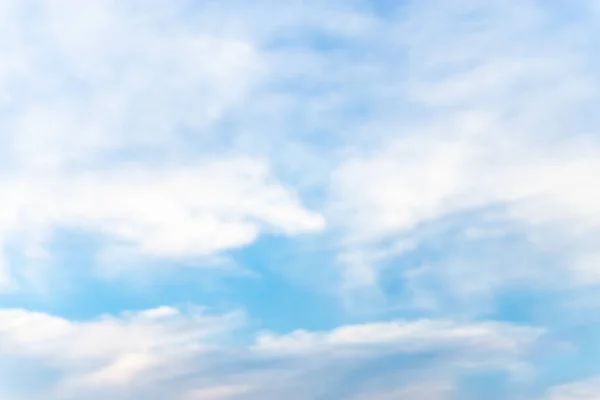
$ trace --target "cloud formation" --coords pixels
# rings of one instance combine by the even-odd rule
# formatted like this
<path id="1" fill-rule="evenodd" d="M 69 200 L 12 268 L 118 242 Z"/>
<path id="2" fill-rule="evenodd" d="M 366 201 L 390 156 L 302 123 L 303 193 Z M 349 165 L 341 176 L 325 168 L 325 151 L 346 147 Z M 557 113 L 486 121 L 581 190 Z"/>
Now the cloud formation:
<path id="1" fill-rule="evenodd" d="M 179 310 L 168 306 L 136 312 L 125 312 L 117 316 L 106 315 L 89 321 L 71 321 L 52 315 L 20 309 L 0 309 L 0 350 L 3 368 L 14 368 L 13 373 L 24 374 L 35 380 L 42 370 L 55 376 L 54 380 L 38 382 L 30 389 L 14 388 L 30 398 L 79 398 L 85 393 L 93 398 L 109 395 L 114 398 L 138 398 L 157 391 L 162 397 L 165 389 L 171 391 L 172 398 L 196 399 L 211 398 L 255 399 L 297 392 L 297 398 L 312 398 L 318 393 L 336 395 L 337 388 L 322 386 L 318 375 L 334 370 L 334 380 L 345 380 L 364 364 L 371 364 L 389 357 L 414 359 L 414 372 L 436 367 L 446 377 L 452 376 L 456 369 L 477 370 L 514 368 L 543 332 L 538 329 L 494 323 L 466 324 L 462 325 L 445 321 L 388 322 L 343 326 L 328 332 L 294 332 L 287 335 L 262 334 L 252 343 L 241 343 L 231 350 L 229 337 L 244 326 L 244 315 L 236 311 L 220 315 L 211 315 L 200 309 Z M 358 392 L 371 390 L 369 378 L 360 378 L 349 385 Z M 30 360 L 35 366 L 19 363 L 22 359 Z M 378 374 L 386 375 L 391 373 L 383 369 Z"/>
<path id="2" fill-rule="evenodd" d="M 461 0 L 405 1 L 225 1 L 0 0 L 0 396 L 9 400 L 102 398 L 129 399 L 396 399 L 586 399 L 595 397 L 598 274 L 600 217 L 600 142 L 597 130 L 598 83 L 597 30 L 600 9 L 594 1 L 572 2 L 531 0 L 496 3 Z M 236 266 L 250 273 L 236 281 L 224 279 L 209 289 L 193 285 L 208 273 L 206 268 L 180 269 L 185 263 Z M 64 231 L 98 246 L 57 244 Z M 55 275 L 62 277 L 83 296 L 76 298 L 53 284 Z M 170 274 L 152 274 L 155 267 Z"/>

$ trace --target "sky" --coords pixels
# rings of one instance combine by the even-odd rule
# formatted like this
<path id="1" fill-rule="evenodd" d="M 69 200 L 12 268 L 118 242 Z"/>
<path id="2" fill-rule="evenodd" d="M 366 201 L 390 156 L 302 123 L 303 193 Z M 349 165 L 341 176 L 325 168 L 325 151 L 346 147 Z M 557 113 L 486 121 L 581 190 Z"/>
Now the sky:
<path id="1" fill-rule="evenodd" d="M 593 0 L 287 0 L 0 0 L 0 398 L 8 400 L 163 400 L 600 400 L 600 87 L 600 2 Z"/>

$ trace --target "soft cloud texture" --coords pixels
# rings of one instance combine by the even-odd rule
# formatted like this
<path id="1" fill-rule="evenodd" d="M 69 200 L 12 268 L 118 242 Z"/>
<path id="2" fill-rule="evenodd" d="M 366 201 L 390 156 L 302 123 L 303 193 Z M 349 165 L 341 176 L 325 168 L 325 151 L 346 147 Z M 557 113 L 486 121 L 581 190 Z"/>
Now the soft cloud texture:
<path id="1" fill-rule="evenodd" d="M 1 226 L 3 236 L 20 235 L 26 243 L 30 236 L 40 241 L 40 234 L 51 234 L 53 229 L 60 227 L 98 233 L 110 239 L 114 246 L 121 246 L 142 256 L 169 257 L 183 257 L 202 256 L 249 244 L 264 230 L 284 234 L 295 234 L 320 230 L 325 224 L 320 216 L 305 210 L 291 193 L 272 179 L 264 165 L 251 159 L 231 158 L 217 161 L 209 160 L 201 165 L 176 168 L 162 168 L 155 170 L 126 165 L 120 169 L 47 178 L 42 181 L 15 180 L 3 183 L 5 206 L 2 212 Z"/>
<path id="2" fill-rule="evenodd" d="M 167 306 L 138 312 L 126 312 L 119 316 L 106 315 L 92 321 L 71 321 L 47 314 L 19 309 L 4 309 L 0 311 L 1 328 L 0 335 L 0 347 L 5 368 L 14 369 L 13 374 L 29 374 L 35 383 L 35 375 L 16 360 L 23 359 L 35 361 L 38 369 L 44 369 L 49 373 L 57 373 L 60 378 L 56 388 L 49 387 L 41 388 L 39 392 L 31 392 L 26 395 L 33 397 L 42 396 L 75 396 L 68 393 L 89 390 L 127 386 L 142 381 L 147 383 L 164 375 L 164 368 L 168 367 L 174 371 L 177 367 L 177 361 L 208 350 L 210 346 L 204 341 L 227 333 L 243 322 L 243 315 L 236 313 L 217 316 L 206 315 L 200 310 L 191 309 L 188 313 Z"/>
<path id="3" fill-rule="evenodd" d="M 599 388 L 600 390 L 599 383 L 597 378 L 592 378 L 587 380 L 561 385 L 551 389 L 547 397 L 546 398 L 550 400 L 583 400 L 590 399 L 590 400 L 598 398 Z"/>
<path id="4" fill-rule="evenodd" d="M 435 0 L 429 1 L 223 1 L 151 0 L 28 1 L 0 0 L 0 397 L 8 399 L 299 399 L 589 399 L 596 397 L 597 355 L 600 210 L 600 141 L 597 130 L 598 82 L 597 31 L 599 12 L 596 2 Z M 210 289 L 196 284 L 209 274 L 208 268 L 179 268 L 183 265 L 237 268 L 249 272 L 235 281 L 219 275 Z M 65 231 L 81 241 L 59 241 Z"/>
<path id="5" fill-rule="evenodd" d="M 227 349 L 227 338 L 243 327 L 244 316 L 238 312 L 216 315 L 206 314 L 203 310 L 193 308 L 183 311 L 168 306 L 137 312 L 125 312 L 118 316 L 106 315 L 91 321 L 71 321 L 47 314 L 19 309 L 0 309 L 0 352 L 5 366 L 34 379 L 37 369 L 55 373 L 55 380 L 14 391 L 32 398 L 79 398 L 86 392 L 88 397 L 109 395 L 113 398 L 126 399 L 163 393 L 165 383 L 173 398 L 191 399 L 218 398 L 255 399 L 295 392 L 299 398 L 312 398 L 320 392 L 324 395 L 339 396 L 335 387 L 320 386 L 318 375 L 333 369 L 338 380 L 352 375 L 353 370 L 387 357 L 411 357 L 416 360 L 413 373 L 423 374 L 423 369 L 435 367 L 443 376 L 450 377 L 456 369 L 477 370 L 514 368 L 543 332 L 538 329 L 491 323 L 461 325 L 444 321 L 423 321 L 408 323 L 378 323 L 346 326 L 322 333 L 299 332 L 278 336 L 263 334 L 247 347 L 240 343 L 234 353 Z M 368 377 L 347 383 L 356 392 L 371 391 Z M 433 363 L 427 355 L 432 352 L 444 356 Z M 35 367 L 19 364 L 17 359 L 27 359 L 35 363 Z M 390 371 L 380 370 L 379 374 L 386 375 Z M 408 392 L 418 390 L 413 387 L 404 390 Z"/>
<path id="6" fill-rule="evenodd" d="M 220 151 L 213 129 L 225 111 L 238 107 L 264 73 L 262 55 L 252 42 L 198 30 L 194 24 L 177 26 L 170 23 L 184 12 L 185 3 L 169 5 L 158 1 L 150 12 L 140 12 L 139 4 L 96 0 L 75 6 L 70 2 L 39 2 L 34 12 L 23 2 L 3 1 L 6 36 L 12 38 L 2 57 L 5 61 L 0 83 L 4 89 L 3 116 L 3 145 L 5 169 L 0 176 L 0 196 L 4 199 L 0 218 L 0 239 L 4 245 L 17 243 L 28 248 L 44 246 L 44 238 L 58 228 L 74 228 L 101 235 L 144 256 L 190 257 L 215 253 L 254 242 L 264 228 L 274 233 L 293 234 L 319 230 L 325 225 L 321 217 L 304 209 L 291 189 L 280 184 L 269 169 L 269 161 L 231 151 Z M 2 285 L 6 287 L 14 286 L 7 260 L 2 261 Z"/>
<path id="7" fill-rule="evenodd" d="M 288 353 L 309 353 L 313 352 L 322 353 L 323 351 L 373 345 L 379 345 L 392 344 L 396 347 L 400 346 L 407 351 L 419 351 L 422 346 L 426 348 L 430 347 L 445 346 L 454 342 L 454 346 L 464 346 L 472 351 L 480 346 L 510 352 L 517 348 L 521 341 L 532 341 L 542 333 L 531 329 L 491 324 L 479 324 L 471 326 L 464 326 L 448 321 L 437 321 L 424 320 L 407 323 L 402 321 L 346 326 L 339 327 L 330 332 L 324 333 L 297 331 L 285 336 L 276 336 L 265 334 L 258 338 L 257 348 L 261 350 Z"/>
<path id="8" fill-rule="evenodd" d="M 577 285 L 597 284 L 594 262 L 600 211 L 595 181 L 600 172 L 600 144 L 594 131 L 595 114 L 589 112 L 589 105 L 596 104 L 598 79 L 589 68 L 595 61 L 585 49 L 589 44 L 584 35 L 585 28 L 555 14 L 561 11 L 533 2 L 511 3 L 503 6 L 460 1 L 451 6 L 442 2 L 436 6 L 409 5 L 411 21 L 397 29 L 406 34 L 400 40 L 409 50 L 409 75 L 404 83 L 405 95 L 419 116 L 378 122 L 386 132 L 379 145 L 356 154 L 336 167 L 332 176 L 332 218 L 344 226 L 349 250 L 340 258 L 345 270 L 345 287 L 376 286 L 382 259 L 402 261 L 402 254 L 445 235 L 465 234 L 467 238 L 446 251 L 456 253 L 469 244 L 492 236 L 497 253 L 507 252 L 506 239 L 519 234 L 529 245 L 519 258 L 531 258 L 531 252 L 553 253 L 557 265 L 504 266 L 490 269 L 479 264 L 489 264 L 488 253 L 479 260 L 459 252 L 461 260 L 446 268 L 443 261 L 419 267 L 419 278 L 427 270 L 456 296 L 469 289 L 468 280 L 482 288 L 481 292 L 495 291 L 522 281 Z M 574 15 L 583 10 L 565 5 Z M 404 279 L 419 286 L 412 274 Z M 554 27 L 550 34 L 545 31 L 549 25 Z"/>

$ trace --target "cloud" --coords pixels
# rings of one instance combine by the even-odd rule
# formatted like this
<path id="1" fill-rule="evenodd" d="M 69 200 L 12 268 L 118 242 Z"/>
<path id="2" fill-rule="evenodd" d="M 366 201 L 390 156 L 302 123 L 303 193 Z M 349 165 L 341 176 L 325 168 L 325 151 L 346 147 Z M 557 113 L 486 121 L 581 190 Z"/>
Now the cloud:
<path id="1" fill-rule="evenodd" d="M 419 320 L 417 321 L 399 321 L 345 326 L 339 327 L 329 332 L 322 333 L 299 331 L 283 336 L 264 334 L 258 338 L 257 349 L 267 351 L 296 354 L 310 353 L 323 354 L 328 350 L 340 350 L 382 345 L 388 345 L 408 351 L 418 351 L 422 348 L 434 348 L 440 346 L 464 346 L 473 351 L 480 346 L 486 349 L 492 349 L 510 352 L 516 348 L 523 342 L 534 341 L 542 332 L 529 328 L 512 327 L 501 324 L 487 323 L 467 325 L 455 323 L 451 321 Z"/>
<path id="2" fill-rule="evenodd" d="M 217 125 L 228 115 L 240 112 L 251 93 L 262 82 L 270 66 L 252 36 L 219 32 L 217 27 L 202 27 L 185 18 L 189 5 L 185 2 L 153 2 L 154 8 L 142 12 L 136 2 L 93 1 L 75 5 L 68 2 L 36 2 L 35 12 L 24 3 L 6 0 L 2 4 L 7 35 L 12 38 L 0 55 L 6 62 L 0 73 L 0 90 L 3 94 L 2 113 L 2 165 L 0 171 L 0 196 L 4 199 L 0 216 L 0 247 L 27 253 L 29 248 L 51 257 L 45 244 L 57 229 L 74 229 L 101 236 L 108 243 L 104 253 L 115 253 L 115 245 L 124 245 L 126 252 L 119 250 L 120 257 L 193 257 L 209 255 L 250 244 L 265 232 L 290 235 L 321 230 L 325 224 L 321 216 L 304 208 L 296 191 L 278 181 L 268 159 L 233 149 Z M 12 265 L 6 258 L 1 261 L 0 285 L 6 289 L 24 286 L 22 266 Z M 203 10 L 192 10 L 199 19 Z"/>
<path id="3" fill-rule="evenodd" d="M 82 390 L 103 391 L 118 388 L 125 390 L 143 382 L 147 384 L 153 380 L 159 380 L 167 376 L 165 367 L 174 371 L 178 368 L 177 364 L 186 358 L 199 355 L 209 350 L 216 339 L 221 340 L 230 332 L 244 323 L 244 316 L 239 311 L 221 315 L 206 314 L 202 309 L 192 308 L 184 311 L 169 307 L 161 307 L 137 312 L 123 312 L 120 316 L 105 315 L 93 320 L 73 321 L 47 314 L 20 309 L 0 309 L 0 346 L 3 362 L 20 373 L 28 374 L 34 373 L 21 366 L 19 360 L 34 360 L 41 370 L 40 376 L 31 376 L 31 383 L 46 375 L 59 377 L 56 386 L 48 386 L 44 390 L 48 396 L 59 396 Z M 35 397 L 37 392 L 23 395 Z M 18 390 L 26 391 L 26 387 Z"/>
<path id="4" fill-rule="evenodd" d="M 190 257 L 205 256 L 252 243 L 262 232 L 290 235 L 319 231 L 325 225 L 322 217 L 303 208 L 292 193 L 272 179 L 265 165 L 252 159 L 232 158 L 209 161 L 199 165 L 176 168 L 163 168 L 151 169 L 132 166 L 111 170 L 74 174 L 41 180 L 22 179 L 5 182 L 0 187 L 5 203 L 0 220 L 0 230 L 4 238 L 17 238 L 26 244 L 31 240 L 38 240 L 41 247 L 56 228 L 65 228 L 98 234 L 107 239 L 109 245 L 142 257 Z"/>
<path id="5" fill-rule="evenodd" d="M 279 360 L 292 359 L 301 369 L 311 371 L 310 375 L 301 374 L 297 379 L 310 379 L 310 384 L 302 385 L 304 392 L 297 398 L 316 398 L 320 396 L 339 398 L 365 399 L 392 398 L 396 395 L 421 394 L 437 398 L 452 392 L 460 393 L 461 389 L 451 384 L 425 386 L 434 379 L 453 381 L 464 372 L 501 370 L 520 375 L 525 371 L 529 349 L 536 346 L 544 331 L 536 328 L 493 323 L 462 323 L 443 320 L 412 320 L 339 326 L 329 331 L 297 331 L 284 335 L 265 333 L 259 335 L 253 348 L 255 352 L 272 356 Z M 281 393 L 292 392 L 286 384 L 280 388 Z"/>
<path id="6" fill-rule="evenodd" d="M 272 179 L 264 165 L 251 159 L 234 158 L 208 161 L 200 165 L 177 168 L 159 168 L 155 170 L 133 166 L 108 171 L 81 173 L 43 181 L 16 180 L 3 186 L 6 202 L 1 225 L 5 235 L 20 233 L 34 237 L 36 232 L 46 232 L 58 227 L 65 227 L 98 233 L 145 256 L 165 256 L 180 257 L 204 255 L 244 245 L 253 241 L 263 228 L 280 234 L 295 234 L 320 230 L 324 223 L 321 217 L 302 208 L 293 194 Z"/>
<path id="7" fill-rule="evenodd" d="M 459 369 L 509 369 L 523 358 L 527 348 L 535 344 L 542 332 L 538 329 L 494 323 L 464 324 L 442 321 L 393 322 L 342 326 L 327 332 L 296 332 L 285 335 L 262 334 L 246 346 L 235 345 L 232 341 L 237 330 L 244 329 L 244 316 L 239 311 L 218 315 L 196 308 L 184 310 L 168 307 L 159 308 L 104 316 L 92 320 L 74 321 L 47 314 L 19 309 L 0 309 L 0 351 L 3 365 L 10 366 L 33 382 L 55 377 L 38 388 L 12 387 L 20 395 L 13 398 L 76 398 L 85 392 L 93 396 L 109 394 L 114 398 L 133 398 L 151 393 L 171 393 L 170 398 L 194 399 L 215 398 L 255 399 L 290 393 L 297 387 L 299 398 L 316 398 L 318 391 L 335 393 L 336 387 L 327 388 L 319 383 L 338 381 L 379 359 L 395 356 L 390 370 L 380 370 L 381 382 L 369 383 L 368 377 L 351 384 L 356 393 L 397 385 L 402 363 L 435 353 L 435 362 L 424 358 L 413 367 L 421 376 L 431 370 L 438 370 L 450 377 Z M 38 370 L 23 364 L 23 360 L 34 360 Z M 397 378 L 386 378 L 390 373 Z M 411 388 L 398 389 L 410 392 Z"/>
<path id="8" fill-rule="evenodd" d="M 506 387 L 517 392 L 536 378 L 537 361 L 530 351 L 549 337 L 563 338 L 576 348 L 583 337 L 568 333 L 576 314 L 595 309 L 600 221 L 600 144 L 596 134 L 598 93 L 596 45 L 598 10 L 591 2 L 510 1 L 501 5 L 468 0 L 387 2 L 293 0 L 288 2 L 223 0 L 219 2 L 90 0 L 85 2 L 0 0 L 0 236 L 0 290 L 22 290 L 0 298 L 0 397 L 20 399 L 50 398 L 315 399 L 447 398 L 464 396 L 465 376 L 488 372 L 508 375 Z M 254 315 L 237 312 L 214 315 L 200 309 L 153 308 L 76 321 L 65 317 L 69 312 L 90 315 L 86 308 L 103 273 L 131 273 L 131 265 L 141 266 L 133 278 L 153 287 L 143 295 L 131 294 L 132 304 L 168 304 L 179 286 L 170 282 L 155 291 L 149 268 L 226 259 L 265 276 L 259 285 L 206 294 L 200 287 L 191 294 L 228 308 L 244 309 L 243 298 Z M 53 248 L 53 240 L 62 229 L 97 239 L 96 274 L 69 274 L 75 268 L 56 254 L 91 250 Z M 43 302 L 32 289 L 52 286 L 51 266 L 64 269 L 85 298 Z M 317 296 L 315 290 L 339 294 L 345 309 L 328 304 L 329 322 L 304 327 L 296 313 L 311 313 L 302 296 Z M 549 396 L 567 396 L 585 383 L 551 389 Z M 513 289 L 533 298 L 504 306 Z M 302 303 L 290 314 L 286 301 Z M 280 317 L 285 333 L 270 325 Z M 286 295 L 302 283 L 315 285 Z M 276 234 L 287 241 L 259 240 Z M 205 270 L 186 271 L 184 280 Z"/>
<path id="9" fill-rule="evenodd" d="M 236 396 L 242 395 L 252 390 L 252 386 L 214 386 L 216 387 L 202 388 L 204 389 L 193 390 L 186 394 L 184 398 L 186 400 L 201 400 L 224 399 L 233 398 Z"/>
<path id="10" fill-rule="evenodd" d="M 591 378 L 589 379 L 565 384 L 557 386 L 549 390 L 548 394 L 545 398 L 549 400 L 592 400 L 597 398 L 600 388 L 600 381 L 596 378 Z"/>
<path id="11" fill-rule="evenodd" d="M 362 149 L 357 147 L 335 168 L 331 178 L 329 221 L 342 231 L 344 249 L 340 257 L 345 290 L 357 291 L 370 286 L 377 292 L 389 265 L 399 263 L 453 238 L 453 246 L 436 262 L 409 263 L 403 271 L 396 270 L 410 287 L 409 268 L 423 267 L 419 270 L 456 295 L 472 286 L 479 286 L 482 292 L 502 290 L 518 282 L 542 282 L 546 285 L 586 285 L 598 283 L 594 266 L 597 231 L 600 227 L 599 193 L 594 182 L 600 171 L 600 145 L 593 130 L 596 117 L 584 104 L 596 104 L 598 79 L 588 66 L 595 62 L 585 49 L 591 45 L 580 36 L 591 29 L 589 20 L 573 9 L 577 19 L 557 18 L 558 9 L 536 2 L 513 3 L 501 8 L 462 0 L 451 4 L 423 7 L 411 2 L 406 11 L 406 24 L 398 24 L 397 29 L 405 34 L 400 42 L 408 52 L 408 72 L 396 96 L 414 111 L 412 115 L 379 120 L 374 128 L 379 133 L 373 145 Z M 516 250 L 511 247 L 518 236 L 523 246 L 515 257 L 525 260 L 526 268 L 489 260 Z M 555 265 L 539 265 L 532 259 L 544 253 L 554 255 Z M 473 251 L 473 245 L 487 236 L 491 250 L 487 253 Z M 466 234 L 478 230 L 482 234 L 475 238 Z M 543 28 L 554 23 L 551 33 Z"/>
<path id="12" fill-rule="evenodd" d="M 152 149 L 173 150 L 182 144 L 172 132 L 183 128 L 195 130 L 199 136 L 227 109 L 236 106 L 260 76 L 260 57 L 252 44 L 234 38 L 228 39 L 202 32 L 192 32 L 189 26 L 176 29 L 168 23 L 181 11 L 177 5 L 169 10 L 156 1 L 157 8 L 152 13 L 137 13 L 134 2 L 127 5 L 116 2 L 94 1 L 75 6 L 67 2 L 40 2 L 37 13 L 29 13 L 24 3 L 8 2 L 10 12 L 6 14 L 15 41 L 23 45 L 10 48 L 6 58 L 15 61 L 16 67 L 7 69 L 3 78 L 7 99 L 5 109 L 13 111 L 3 120 L 8 131 L 7 148 L 15 165 L 30 169 L 64 168 L 75 163 L 80 167 L 103 160 L 119 151 L 137 150 L 138 154 Z M 32 33 L 39 39 L 30 43 Z"/>
<path id="13" fill-rule="evenodd" d="M 453 390 L 453 386 L 445 382 L 424 382 L 426 383 L 417 384 L 389 392 L 378 393 L 358 396 L 353 400 L 389 400 L 406 398 L 411 399 L 434 400 L 441 400 L 449 398 Z"/>

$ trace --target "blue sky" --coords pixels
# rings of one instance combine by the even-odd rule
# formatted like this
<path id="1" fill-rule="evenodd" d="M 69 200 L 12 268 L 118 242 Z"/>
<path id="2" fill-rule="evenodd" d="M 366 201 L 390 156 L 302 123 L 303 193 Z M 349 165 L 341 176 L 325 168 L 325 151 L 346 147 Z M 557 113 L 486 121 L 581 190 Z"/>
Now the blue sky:
<path id="1" fill-rule="evenodd" d="M 533 400 L 593 400 L 600 394 L 600 250 L 600 148 L 598 31 L 600 7 L 596 1 L 355 0 L 225 1 L 157 0 L 0 0 L 0 398 L 10 400 L 50 399 L 301 400 Z"/>

